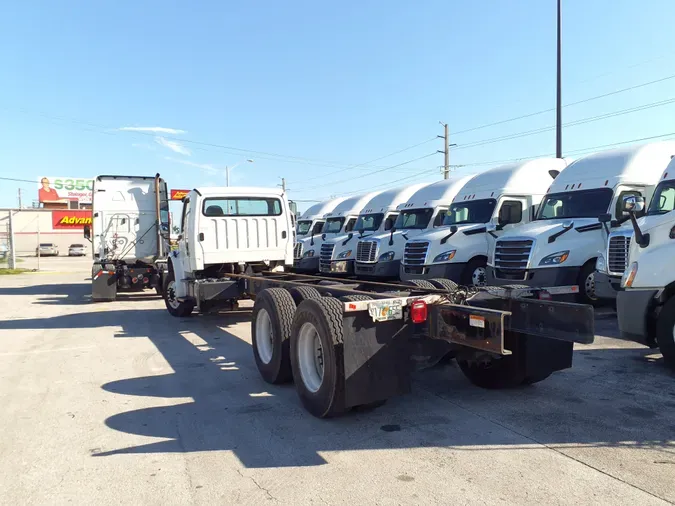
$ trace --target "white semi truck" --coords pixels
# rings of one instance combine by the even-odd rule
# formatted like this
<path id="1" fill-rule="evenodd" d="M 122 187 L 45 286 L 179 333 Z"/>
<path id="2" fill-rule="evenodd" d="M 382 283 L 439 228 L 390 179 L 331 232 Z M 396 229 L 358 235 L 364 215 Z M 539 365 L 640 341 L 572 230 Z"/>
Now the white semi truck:
<path id="1" fill-rule="evenodd" d="M 385 279 L 395 279 L 399 277 L 400 268 L 406 242 L 425 232 L 441 226 L 446 213 L 454 197 L 473 176 L 453 176 L 449 178 L 420 188 L 411 195 L 406 202 L 397 205 L 398 216 L 393 228 L 386 232 L 376 234 L 359 240 L 356 253 L 355 274 L 360 277 L 367 277 Z"/>
<path id="2" fill-rule="evenodd" d="M 496 237 L 534 219 L 536 209 L 553 180 L 568 165 L 564 159 L 542 158 L 493 168 L 477 175 L 467 182 L 455 197 L 443 221 L 442 226 L 407 241 L 400 276 L 402 280 L 445 278 L 465 286 L 484 286 L 486 282 L 486 268 L 489 243 Z M 495 230 L 487 231 L 491 222 L 495 224 Z"/>
<path id="3" fill-rule="evenodd" d="M 598 302 L 595 287 L 596 260 L 604 249 L 610 229 L 621 225 L 624 216 L 620 204 L 626 196 L 650 197 L 655 181 L 663 171 L 675 150 L 675 142 L 670 141 L 635 146 L 601 152 L 575 160 L 554 180 L 538 209 L 535 220 L 505 233 L 495 241 L 488 257 L 488 285 L 520 284 L 532 287 L 568 287 L 580 303 L 594 304 Z"/>
<path id="4" fill-rule="evenodd" d="M 621 286 L 625 289 L 617 293 L 617 310 L 619 327 L 623 337 L 654 347 L 659 347 L 667 364 L 675 368 L 675 266 L 673 261 L 675 257 L 675 159 L 673 159 L 664 173 L 654 193 L 645 216 L 635 219 L 644 210 L 645 199 L 641 197 L 626 197 L 623 209 L 631 215 L 631 223 L 634 233 L 633 238 L 629 243 L 628 266 L 622 277 Z"/>
<path id="5" fill-rule="evenodd" d="M 354 274 L 354 262 L 374 258 L 378 251 L 373 248 L 364 248 L 363 246 L 372 243 L 362 242 L 365 238 L 387 232 L 393 228 L 399 214 L 398 206 L 404 203 L 416 192 L 428 185 L 428 183 L 421 183 L 405 187 L 386 190 L 376 194 L 366 203 L 360 212 L 354 227 L 354 230 L 345 235 L 335 237 L 329 242 L 323 243 L 332 245 L 330 258 L 322 256 L 322 273 L 339 274 Z M 325 246 L 321 253 L 328 252 L 329 246 Z M 361 244 L 360 248 L 356 244 Z"/>
<path id="6" fill-rule="evenodd" d="M 153 287 L 158 293 L 162 293 L 162 279 L 166 264 L 166 255 L 169 249 L 169 220 L 167 186 L 158 174 L 154 176 L 99 176 L 94 180 L 92 206 L 92 226 L 84 225 L 84 236 L 92 242 L 93 257 L 92 276 L 92 300 L 97 301 L 113 301 L 119 291 L 140 291 Z"/>
<path id="7" fill-rule="evenodd" d="M 341 197 L 335 199 L 315 204 L 309 207 L 301 216 L 298 220 L 296 227 L 296 241 L 294 247 L 294 268 L 299 272 L 318 272 L 319 264 L 319 260 L 318 255 L 307 256 L 303 256 L 304 248 L 305 244 L 304 239 L 310 239 L 309 243 L 313 243 L 315 237 L 320 235 L 323 229 L 325 222 L 325 215 L 333 210 L 348 197 Z"/>

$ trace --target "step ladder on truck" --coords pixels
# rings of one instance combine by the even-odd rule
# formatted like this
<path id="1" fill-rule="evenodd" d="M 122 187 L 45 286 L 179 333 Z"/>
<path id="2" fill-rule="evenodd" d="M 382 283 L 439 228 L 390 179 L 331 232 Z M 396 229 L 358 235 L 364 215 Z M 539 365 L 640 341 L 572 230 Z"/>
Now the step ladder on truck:
<path id="1" fill-rule="evenodd" d="M 438 289 L 424 280 L 395 283 L 331 278 L 287 272 L 293 261 L 291 223 L 285 194 L 274 188 L 196 188 L 185 198 L 182 222 L 183 230 L 178 249 L 169 256 L 164 296 L 169 314 L 184 318 L 198 311 L 228 309 L 247 299 L 254 301 L 251 322 L 253 357 L 263 380 L 275 385 L 293 380 L 300 399 L 310 413 L 320 418 L 340 415 L 357 406 L 375 407 L 393 396 L 410 392 L 412 371 L 432 365 L 446 357 L 455 358 L 464 374 L 475 384 L 487 388 L 502 388 L 538 382 L 556 371 L 571 367 L 574 342 L 589 343 L 593 342 L 593 312 L 590 306 L 553 302 L 543 290 L 500 287 Z"/>

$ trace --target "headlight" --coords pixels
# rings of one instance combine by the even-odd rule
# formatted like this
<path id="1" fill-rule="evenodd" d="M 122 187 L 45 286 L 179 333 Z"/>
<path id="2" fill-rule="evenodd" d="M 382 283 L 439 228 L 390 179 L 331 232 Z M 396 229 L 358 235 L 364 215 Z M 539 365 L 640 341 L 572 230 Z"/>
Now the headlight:
<path id="1" fill-rule="evenodd" d="M 624 273 L 621 280 L 621 287 L 626 288 L 632 287 L 634 280 L 638 270 L 638 266 L 637 262 L 633 262 L 629 267 Z"/>
<path id="2" fill-rule="evenodd" d="M 451 250 L 440 254 L 435 257 L 433 261 L 434 263 L 439 262 L 446 262 L 451 260 L 455 256 L 456 250 Z"/>
<path id="3" fill-rule="evenodd" d="M 599 255 L 596 261 L 596 271 L 601 272 L 606 272 L 606 263 L 605 259 L 603 255 Z"/>
<path id="4" fill-rule="evenodd" d="M 378 261 L 382 261 L 386 262 L 391 261 L 393 260 L 395 256 L 395 252 L 393 251 L 388 251 L 379 256 L 379 257 Z"/>
<path id="5" fill-rule="evenodd" d="M 302 257 L 305 258 L 309 257 L 313 257 L 315 252 L 313 251 L 315 250 L 311 249 L 303 253 Z"/>
<path id="6" fill-rule="evenodd" d="M 539 265 L 557 265 L 565 262 L 569 255 L 569 251 L 562 251 L 546 256 L 540 261 Z"/>
<path id="7" fill-rule="evenodd" d="M 351 256 L 352 252 L 352 250 L 347 250 L 338 254 L 337 258 L 339 259 L 343 259 L 348 258 Z"/>

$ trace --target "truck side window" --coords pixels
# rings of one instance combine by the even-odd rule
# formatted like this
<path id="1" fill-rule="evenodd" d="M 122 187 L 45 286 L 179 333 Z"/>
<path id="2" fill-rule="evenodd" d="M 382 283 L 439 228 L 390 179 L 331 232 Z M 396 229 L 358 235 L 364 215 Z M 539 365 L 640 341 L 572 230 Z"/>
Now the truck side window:
<path id="1" fill-rule="evenodd" d="M 398 215 L 391 215 L 386 218 L 384 225 L 384 231 L 388 231 L 392 229 L 395 223 L 397 216 Z"/>
<path id="2" fill-rule="evenodd" d="M 352 219 L 349 220 L 345 226 L 345 232 L 350 232 L 353 230 L 356 220 L 352 218 Z"/>
<path id="3" fill-rule="evenodd" d="M 502 225 L 520 223 L 522 220 L 522 214 L 523 206 L 521 201 L 504 201 L 499 211 L 499 223 Z"/>
<path id="4" fill-rule="evenodd" d="M 181 233 L 184 233 L 185 231 L 187 210 L 189 205 L 189 201 L 190 200 L 186 199 L 183 202 L 183 208 L 181 222 L 181 230 L 180 228 Z"/>
<path id="5" fill-rule="evenodd" d="M 623 198 L 629 196 L 642 196 L 641 192 L 637 190 L 627 190 L 620 193 L 617 199 L 615 210 L 615 215 L 618 222 L 621 223 L 627 221 L 629 217 L 623 215 L 622 206 Z M 636 217 L 644 216 L 647 210 L 644 210 L 639 213 L 636 213 Z"/>
<path id="6" fill-rule="evenodd" d="M 323 229 L 324 222 L 316 222 L 314 225 L 313 229 L 312 227 L 311 235 L 316 235 L 320 233 L 321 233 L 322 227 Z"/>
<path id="7" fill-rule="evenodd" d="M 435 218 L 433 223 L 433 227 L 436 227 L 441 226 L 449 210 L 445 209 L 441 209 L 443 210 L 440 210 Z"/>

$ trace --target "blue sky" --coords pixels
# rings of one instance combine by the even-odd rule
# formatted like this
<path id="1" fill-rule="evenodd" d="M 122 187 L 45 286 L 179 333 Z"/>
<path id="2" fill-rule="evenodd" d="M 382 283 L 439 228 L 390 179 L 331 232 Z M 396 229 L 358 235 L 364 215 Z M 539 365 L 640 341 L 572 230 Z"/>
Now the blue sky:
<path id="1" fill-rule="evenodd" d="M 441 154 L 430 155 L 443 146 L 440 139 L 371 163 L 365 163 L 442 134 L 439 120 L 449 122 L 452 143 L 451 164 L 465 165 L 457 171 L 474 172 L 489 168 L 489 162 L 554 153 L 554 130 L 497 142 L 491 139 L 552 126 L 556 120 L 552 112 L 463 133 L 455 133 L 555 106 L 555 0 L 403 1 L 309 2 L 144 1 L 76 2 L 10 2 L 0 7 L 0 176 L 34 180 L 43 175 L 90 177 L 103 173 L 162 174 L 173 188 L 225 184 L 224 167 L 251 158 L 232 172 L 234 184 L 272 186 L 287 178 L 291 199 L 318 199 L 343 193 L 440 178 Z M 671 36 L 675 5 L 671 0 L 563 0 L 563 103 L 569 103 L 675 75 L 675 39 Z M 563 129 L 564 151 L 575 155 L 586 148 L 675 132 L 675 102 Z M 675 78 L 563 109 L 565 123 L 675 99 Z M 36 194 L 36 184 L 0 181 L 2 207 L 15 205 L 18 187 Z M 137 131 L 127 127 L 166 129 Z"/>

